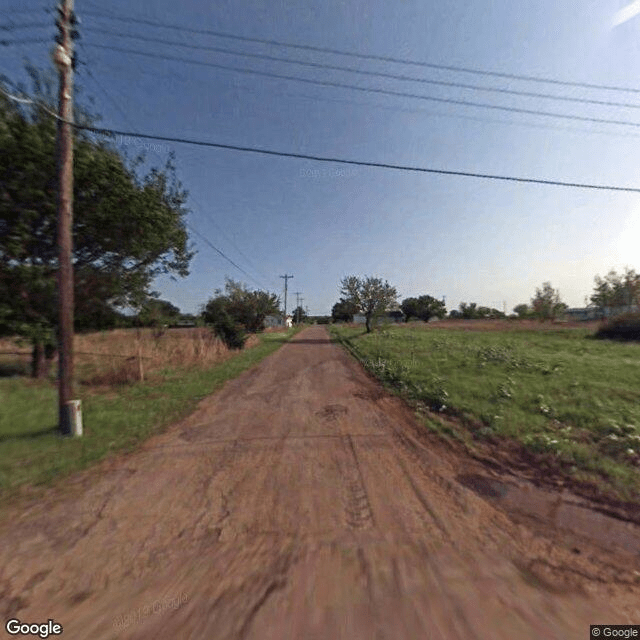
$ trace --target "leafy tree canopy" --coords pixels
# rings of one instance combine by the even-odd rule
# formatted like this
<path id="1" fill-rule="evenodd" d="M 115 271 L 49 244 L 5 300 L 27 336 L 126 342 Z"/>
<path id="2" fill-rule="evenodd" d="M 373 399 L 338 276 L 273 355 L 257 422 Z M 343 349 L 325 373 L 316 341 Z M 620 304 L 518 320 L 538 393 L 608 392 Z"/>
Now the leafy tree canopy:
<path id="1" fill-rule="evenodd" d="M 307 318 L 307 314 L 302 306 L 298 306 L 292 313 L 292 318 L 294 323 L 299 323 L 304 322 Z"/>
<path id="2" fill-rule="evenodd" d="M 441 318 L 445 317 L 446 313 L 445 303 L 429 295 L 423 295 L 419 297 L 410 297 L 403 300 L 400 307 L 405 315 L 405 320 L 408 322 L 410 318 L 416 318 L 428 322 L 430 318 L 435 317 Z"/>
<path id="3" fill-rule="evenodd" d="M 470 303 L 462 302 L 459 306 L 459 310 L 450 312 L 450 318 L 473 319 L 495 319 L 504 318 L 505 316 L 504 312 L 497 309 L 484 306 L 478 306 L 477 303 Z"/>
<path id="4" fill-rule="evenodd" d="M 522 303 L 515 306 L 513 310 L 516 315 L 521 319 L 526 319 L 531 317 L 533 312 L 530 306 L 526 303 Z"/>
<path id="5" fill-rule="evenodd" d="M 553 288 L 550 282 L 544 282 L 541 288 L 537 288 L 535 296 L 531 299 L 532 314 L 540 320 L 549 320 L 554 319 L 561 315 L 569 306 L 561 301 L 559 292 Z"/>
<path id="6" fill-rule="evenodd" d="M 144 326 L 156 326 L 173 323 L 179 321 L 181 317 L 180 309 L 168 301 L 159 299 L 149 299 L 142 307 L 138 315 L 139 322 Z"/>
<path id="7" fill-rule="evenodd" d="M 194 253 L 190 251 L 185 223 L 187 194 L 176 177 L 173 154 L 162 170 L 155 168 L 142 177 L 136 170 L 143 160 L 142 155 L 129 163 L 109 143 L 93 141 L 87 133 L 74 131 L 74 193 L 73 252 L 76 328 L 99 328 L 117 309 L 129 306 L 139 309 L 152 293 L 150 289 L 153 279 L 161 273 L 184 277 Z M 50 75 L 28 66 L 38 104 L 28 107 L 16 105 L 0 94 L 0 332 L 20 335 L 31 341 L 35 350 L 47 345 L 54 350 L 57 321 L 57 204 L 56 121 L 40 105 L 46 104 L 55 109 Z M 91 124 L 96 120 L 78 107 L 76 121 Z"/>
<path id="8" fill-rule="evenodd" d="M 591 303 L 596 307 L 603 310 L 608 307 L 636 306 L 640 304 L 640 274 L 637 274 L 633 268 L 625 267 L 625 273 L 619 274 L 613 269 L 603 278 L 597 275 L 594 279 L 595 284 L 593 293 L 590 297 Z"/>
<path id="9" fill-rule="evenodd" d="M 341 294 L 343 299 L 350 302 L 361 312 L 365 315 L 367 332 L 371 332 L 371 320 L 374 316 L 384 312 L 392 305 L 396 304 L 397 298 L 397 293 L 396 289 L 380 278 L 370 276 L 362 278 L 355 276 L 348 276 L 341 281 Z"/>
<path id="10" fill-rule="evenodd" d="M 277 314 L 279 310 L 279 296 L 263 291 L 250 291 L 245 285 L 227 278 L 224 295 L 221 290 L 216 290 L 216 296 L 207 302 L 203 311 L 204 318 L 208 322 L 214 324 L 222 317 L 226 316 L 246 331 L 252 333 L 264 330 L 264 321 L 267 315 Z"/>
<path id="11" fill-rule="evenodd" d="M 332 309 L 331 316 L 334 321 L 352 322 L 354 314 L 358 313 L 358 307 L 352 301 L 341 299 L 333 305 Z"/>

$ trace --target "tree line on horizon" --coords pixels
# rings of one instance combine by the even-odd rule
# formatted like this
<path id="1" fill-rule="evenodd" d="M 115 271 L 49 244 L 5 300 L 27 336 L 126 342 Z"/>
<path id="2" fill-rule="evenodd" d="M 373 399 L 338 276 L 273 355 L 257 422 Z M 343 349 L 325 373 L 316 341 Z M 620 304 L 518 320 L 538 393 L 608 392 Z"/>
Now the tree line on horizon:
<path id="1" fill-rule="evenodd" d="M 73 253 L 76 332 L 128 327 L 161 326 L 180 323 L 207 325 L 231 348 L 241 348 L 248 334 L 264 330 L 266 316 L 280 314 L 280 299 L 275 293 L 250 290 L 246 285 L 227 279 L 224 290 L 217 289 L 198 314 L 185 314 L 150 288 L 157 276 L 187 277 L 194 252 L 189 240 L 186 224 L 188 194 L 176 176 L 175 156 L 170 154 L 164 167 L 142 171 L 144 152 L 131 159 L 122 154 L 108 141 L 74 128 L 74 200 Z M 56 110 L 56 74 L 27 64 L 35 104 L 14 103 L 0 92 L 0 336 L 17 336 L 32 346 L 32 374 L 38 378 L 46 375 L 57 351 L 57 210 L 56 121 L 46 110 Z M 340 282 L 340 299 L 333 307 L 330 316 L 312 318 L 317 322 L 351 321 L 356 313 L 363 313 L 368 332 L 375 317 L 390 309 L 401 310 L 406 321 L 446 317 L 445 303 L 427 294 L 406 298 L 399 304 L 397 290 L 379 277 L 348 276 Z M 596 275 L 591 304 L 598 308 L 640 304 L 640 276 L 628 267 L 620 276 L 612 269 L 603 279 Z M 549 282 L 543 284 L 529 304 L 517 305 L 514 310 L 518 317 L 555 318 L 567 308 Z M 459 309 L 448 314 L 451 318 L 505 317 L 501 311 L 462 302 Z M 100 117 L 78 102 L 74 107 L 75 122 L 94 127 Z M 293 312 L 298 323 L 310 319 L 301 307 Z"/>
<path id="2" fill-rule="evenodd" d="M 404 321 L 419 320 L 427 322 L 434 318 L 441 319 L 448 317 L 444 302 L 430 295 L 406 298 L 398 305 L 396 289 L 380 278 L 351 276 L 342 280 L 340 299 L 333 305 L 331 316 L 333 322 L 352 322 L 357 314 L 363 314 L 368 332 L 373 317 L 392 310 L 402 311 Z M 516 305 L 510 317 L 503 311 L 473 303 L 461 302 L 458 309 L 451 310 L 448 314 L 449 319 L 499 319 L 508 318 L 547 320 L 554 320 L 563 316 L 569 307 L 561 299 L 559 291 L 553 288 L 550 282 L 545 282 L 536 291 L 530 302 Z M 640 274 L 626 266 L 623 274 L 619 274 L 613 269 L 602 279 L 598 274 L 594 278 L 594 288 L 587 307 L 604 313 L 607 309 L 628 308 L 640 309 Z"/>

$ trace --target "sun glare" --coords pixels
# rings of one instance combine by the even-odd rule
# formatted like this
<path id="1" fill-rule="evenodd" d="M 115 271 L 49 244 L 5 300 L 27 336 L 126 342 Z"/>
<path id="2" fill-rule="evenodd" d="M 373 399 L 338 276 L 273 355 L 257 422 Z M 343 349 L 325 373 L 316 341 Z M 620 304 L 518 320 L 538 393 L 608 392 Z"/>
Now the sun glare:
<path id="1" fill-rule="evenodd" d="M 630 212 L 625 219 L 620 232 L 614 241 L 613 247 L 618 264 L 628 264 L 632 266 L 640 266 L 640 257 L 639 253 L 640 243 L 640 205 Z"/>
<path id="2" fill-rule="evenodd" d="M 640 14 L 640 0 L 636 0 L 617 12 L 614 16 L 612 22 L 612 27 L 616 27 L 626 22 L 631 19 Z"/>

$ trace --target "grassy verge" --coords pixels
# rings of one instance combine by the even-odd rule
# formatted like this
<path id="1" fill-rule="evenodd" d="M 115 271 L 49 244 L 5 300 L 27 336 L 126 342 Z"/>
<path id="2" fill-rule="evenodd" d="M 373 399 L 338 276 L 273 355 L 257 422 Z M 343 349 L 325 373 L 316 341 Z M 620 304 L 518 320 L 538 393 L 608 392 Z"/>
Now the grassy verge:
<path id="1" fill-rule="evenodd" d="M 291 338 L 299 330 L 291 329 L 286 332 L 260 334 L 258 344 L 210 368 L 185 370 L 168 369 L 151 381 L 110 388 L 100 393 L 86 391 L 79 394 L 83 402 L 84 437 L 73 439 L 59 437 L 57 433 L 57 391 L 55 385 L 47 381 L 37 381 L 26 378 L 0 379 L 0 499 L 5 500 L 11 497 L 20 486 L 46 484 L 67 474 L 86 467 L 113 452 L 131 450 L 139 443 L 192 411 L 200 400 L 218 389 L 226 382 L 262 360 Z"/>
<path id="2" fill-rule="evenodd" d="M 362 329 L 341 326 L 331 328 L 333 337 L 345 346 L 371 373 L 424 414 L 425 423 L 431 428 L 461 441 L 469 448 L 484 446 L 498 448 L 507 446 L 539 468 L 541 474 L 558 473 L 580 484 L 595 486 L 601 493 L 625 500 L 640 499 L 640 345 L 592 340 L 590 330 L 575 329 L 504 331 L 462 331 L 412 327 L 390 327 L 367 335 Z M 453 420 L 437 420 L 437 414 Z"/>

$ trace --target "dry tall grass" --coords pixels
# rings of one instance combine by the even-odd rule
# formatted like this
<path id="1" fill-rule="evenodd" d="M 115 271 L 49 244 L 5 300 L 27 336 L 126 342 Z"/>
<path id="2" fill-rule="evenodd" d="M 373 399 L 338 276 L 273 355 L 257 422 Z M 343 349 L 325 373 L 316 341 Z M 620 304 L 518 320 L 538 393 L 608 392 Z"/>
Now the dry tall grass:
<path id="1" fill-rule="evenodd" d="M 91 386 L 113 386 L 132 383 L 156 377 L 159 373 L 168 369 L 207 368 L 232 357 L 233 353 L 207 329 L 203 328 L 187 329 L 170 329 L 161 332 L 151 329 L 124 329 L 77 335 L 74 341 L 76 379 L 80 383 Z M 11 357 L 25 365 L 29 362 L 30 351 L 28 347 L 17 347 L 14 341 L 7 339 L 0 341 L 0 352 L 10 352 Z M 250 336 L 244 348 L 249 348 L 258 342 L 257 336 Z"/>

